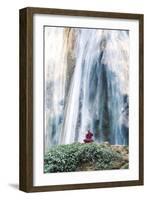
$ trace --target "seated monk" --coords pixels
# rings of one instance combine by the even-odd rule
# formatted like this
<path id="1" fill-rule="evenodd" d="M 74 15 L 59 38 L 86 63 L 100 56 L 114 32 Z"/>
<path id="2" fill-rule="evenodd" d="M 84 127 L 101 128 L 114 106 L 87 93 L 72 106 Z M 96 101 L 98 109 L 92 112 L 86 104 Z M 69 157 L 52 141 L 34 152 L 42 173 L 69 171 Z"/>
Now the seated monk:
<path id="1" fill-rule="evenodd" d="M 93 142 L 92 136 L 93 138 L 93 133 L 91 133 L 88 129 L 88 133 L 86 133 L 85 138 L 83 141 L 86 143 L 90 143 Z"/>

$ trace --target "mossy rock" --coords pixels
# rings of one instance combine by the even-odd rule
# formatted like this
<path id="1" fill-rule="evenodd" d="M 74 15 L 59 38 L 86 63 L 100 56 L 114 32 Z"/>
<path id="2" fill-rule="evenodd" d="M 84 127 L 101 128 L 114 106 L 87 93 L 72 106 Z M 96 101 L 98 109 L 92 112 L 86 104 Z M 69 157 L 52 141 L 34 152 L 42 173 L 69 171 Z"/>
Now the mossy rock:
<path id="1" fill-rule="evenodd" d="M 129 169 L 129 163 L 125 163 L 121 168 L 122 169 Z"/>

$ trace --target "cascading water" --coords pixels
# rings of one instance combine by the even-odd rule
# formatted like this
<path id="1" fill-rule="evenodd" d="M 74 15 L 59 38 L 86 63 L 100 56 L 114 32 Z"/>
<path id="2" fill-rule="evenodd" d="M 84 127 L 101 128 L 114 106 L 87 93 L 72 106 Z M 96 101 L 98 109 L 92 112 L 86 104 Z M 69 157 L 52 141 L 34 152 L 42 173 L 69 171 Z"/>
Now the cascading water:
<path id="1" fill-rule="evenodd" d="M 48 27 L 46 32 L 45 33 L 45 37 L 49 42 L 46 44 L 45 42 L 45 58 L 46 56 L 45 65 L 45 118 L 45 149 L 47 150 L 49 146 L 53 145 L 58 143 L 58 136 L 60 131 L 61 121 L 61 117 L 63 114 L 63 108 L 65 96 L 65 87 L 66 75 L 67 65 L 66 61 L 67 53 L 67 42 L 65 38 L 64 32 L 64 28 L 50 28 Z"/>
<path id="2" fill-rule="evenodd" d="M 45 44 L 46 44 L 45 53 L 46 61 L 45 66 L 45 86 L 45 119 L 46 125 L 45 129 L 46 139 L 46 149 L 55 144 L 66 144 L 76 142 L 82 142 L 88 129 L 93 132 L 95 141 L 99 142 L 108 141 L 112 144 L 128 144 L 128 112 L 129 108 L 128 95 L 128 89 L 129 79 L 128 75 L 129 65 L 129 32 L 124 30 L 109 30 L 73 28 L 66 30 L 68 28 L 52 28 L 54 27 L 46 29 Z"/>

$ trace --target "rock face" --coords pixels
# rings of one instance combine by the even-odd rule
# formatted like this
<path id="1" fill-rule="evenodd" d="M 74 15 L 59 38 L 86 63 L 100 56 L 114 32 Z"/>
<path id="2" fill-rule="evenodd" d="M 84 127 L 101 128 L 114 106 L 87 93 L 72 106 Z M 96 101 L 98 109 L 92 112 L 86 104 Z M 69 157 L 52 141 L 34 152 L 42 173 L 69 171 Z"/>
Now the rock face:
<path id="1" fill-rule="evenodd" d="M 114 163 L 114 168 L 119 169 L 119 168 L 124 169 L 128 169 L 129 167 L 129 148 L 128 146 L 120 145 L 111 145 L 108 143 L 107 144 L 108 146 L 109 144 L 112 150 L 118 153 L 122 156 L 122 160 L 118 162 Z"/>

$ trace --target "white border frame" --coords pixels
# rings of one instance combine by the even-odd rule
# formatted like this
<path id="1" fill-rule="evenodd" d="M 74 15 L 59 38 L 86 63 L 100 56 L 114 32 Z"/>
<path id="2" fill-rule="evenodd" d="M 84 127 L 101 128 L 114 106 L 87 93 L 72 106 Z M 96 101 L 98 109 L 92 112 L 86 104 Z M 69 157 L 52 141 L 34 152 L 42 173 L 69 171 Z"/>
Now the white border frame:
<path id="1" fill-rule="evenodd" d="M 34 115 L 33 128 L 33 186 L 57 185 L 86 183 L 103 182 L 124 181 L 135 180 L 139 180 L 139 99 L 139 47 L 139 24 L 138 20 L 99 18 L 101 17 L 88 17 L 68 16 L 64 16 L 44 14 L 35 14 L 33 17 L 33 57 L 33 68 L 34 70 L 33 79 L 34 80 L 33 85 L 34 96 L 33 105 Z M 130 31 L 130 62 L 129 75 L 130 73 L 129 82 L 129 124 L 129 169 L 121 170 L 116 170 L 84 172 L 53 173 L 43 174 L 43 154 L 44 156 L 43 147 L 43 76 L 43 25 L 54 26 L 64 26 L 96 28 L 119 29 L 126 29 Z"/>

